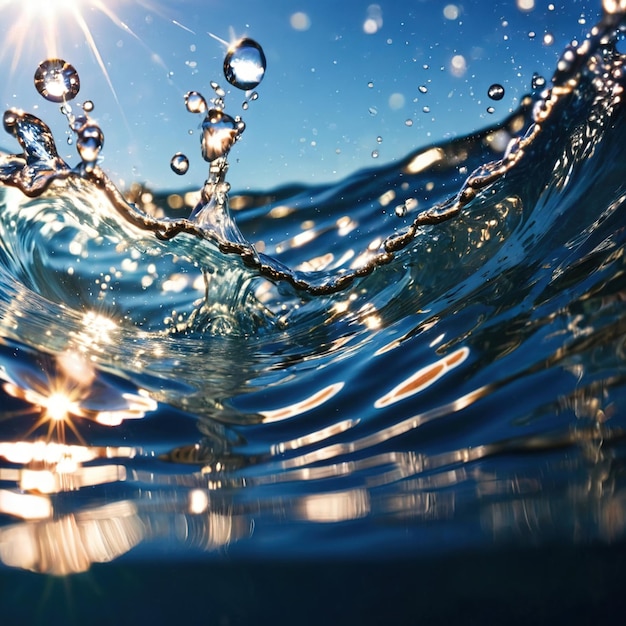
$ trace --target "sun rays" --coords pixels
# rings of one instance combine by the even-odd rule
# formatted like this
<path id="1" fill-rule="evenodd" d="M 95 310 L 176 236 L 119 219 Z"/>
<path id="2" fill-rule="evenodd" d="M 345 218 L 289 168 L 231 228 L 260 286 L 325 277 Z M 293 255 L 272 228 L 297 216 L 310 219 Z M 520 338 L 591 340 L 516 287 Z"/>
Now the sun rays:
<path id="1" fill-rule="evenodd" d="M 4 27 L 0 26 L 2 41 L 0 48 L 0 60 L 10 58 L 10 72 L 12 76 L 22 67 L 21 63 L 26 58 L 31 62 L 39 63 L 45 58 L 66 58 L 75 56 L 75 50 L 82 45 L 86 46 L 117 101 L 118 97 L 110 75 L 102 44 L 103 22 L 108 22 L 133 39 L 146 49 L 147 57 L 165 69 L 165 65 L 161 57 L 149 48 L 122 17 L 132 6 L 141 6 L 162 16 L 162 11 L 157 4 L 128 0 L 0 0 L 0 8 Z M 175 19 L 163 17 L 178 28 L 193 32 Z"/>

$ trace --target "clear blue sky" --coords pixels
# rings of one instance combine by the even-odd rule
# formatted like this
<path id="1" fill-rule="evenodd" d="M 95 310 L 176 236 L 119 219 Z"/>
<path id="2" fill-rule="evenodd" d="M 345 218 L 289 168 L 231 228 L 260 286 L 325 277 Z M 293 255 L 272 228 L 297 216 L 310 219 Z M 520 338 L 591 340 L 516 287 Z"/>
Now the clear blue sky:
<path id="1" fill-rule="evenodd" d="M 1 104 L 35 112 L 52 126 L 62 154 L 75 164 L 75 150 L 65 143 L 65 127 L 57 106 L 38 97 L 31 82 L 37 64 L 53 52 L 44 24 L 55 23 L 56 54 L 75 65 L 81 77 L 80 102 L 90 98 L 95 104 L 94 115 L 106 133 L 102 167 L 117 181 L 140 181 L 162 190 L 201 186 L 207 168 L 200 155 L 198 126 L 202 119 L 185 111 L 183 95 L 193 89 L 210 98 L 212 79 L 228 88 L 221 69 L 226 47 L 207 33 L 225 40 L 246 35 L 261 43 L 268 61 L 266 77 L 257 90 L 260 98 L 242 111 L 243 92 L 229 88 L 225 108 L 232 115 L 241 114 L 248 125 L 241 141 L 232 149 L 229 178 L 234 190 L 265 189 L 294 182 L 314 183 L 338 180 L 357 170 L 396 159 L 417 148 L 446 137 L 469 133 L 503 118 L 528 89 L 534 71 L 549 77 L 566 42 L 583 35 L 599 17 L 599 1 L 488 0 L 380 0 L 376 2 L 349 0 L 239 0 L 235 2 L 220 0 L 68 0 L 64 3 L 32 2 L 41 9 L 28 13 L 20 0 L 0 0 L 0 32 L 3 42 Z M 106 69 L 114 94 L 71 9 L 79 11 L 88 26 Z M 186 177 L 178 177 L 169 170 L 170 157 L 179 150 L 188 155 L 192 165 Z M 494 103 L 487 97 L 488 86 L 496 81 L 506 89 L 504 99 Z M 104 3 L 129 28 L 125 28 L 101 10 Z M 10 136 L 0 140 L 4 148 L 15 149 Z"/>

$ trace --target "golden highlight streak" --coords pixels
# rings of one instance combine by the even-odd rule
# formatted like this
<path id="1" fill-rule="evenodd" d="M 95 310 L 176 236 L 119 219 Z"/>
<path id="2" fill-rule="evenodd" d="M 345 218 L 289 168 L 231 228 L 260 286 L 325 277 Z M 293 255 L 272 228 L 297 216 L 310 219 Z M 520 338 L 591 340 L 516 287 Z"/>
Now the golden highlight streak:
<path id="1" fill-rule="evenodd" d="M 466 360 L 470 352 L 469 348 L 463 347 L 448 355 L 434 363 L 426 366 L 417 371 L 375 402 L 375 408 L 382 408 L 388 406 L 420 392 L 433 384 L 443 376 Z"/>

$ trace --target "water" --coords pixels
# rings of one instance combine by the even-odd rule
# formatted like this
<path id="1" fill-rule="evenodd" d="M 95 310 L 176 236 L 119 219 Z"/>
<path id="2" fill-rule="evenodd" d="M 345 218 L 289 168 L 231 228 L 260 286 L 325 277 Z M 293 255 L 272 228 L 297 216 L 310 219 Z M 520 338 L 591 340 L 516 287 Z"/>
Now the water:
<path id="1" fill-rule="evenodd" d="M 620 213 L 625 199 L 622 30 L 624 10 L 607 1 L 603 20 L 583 42 L 565 50 L 551 81 L 533 80 L 534 90 L 504 122 L 466 137 L 422 147 L 399 161 L 358 172 L 338 184 L 288 187 L 261 194 L 229 195 L 229 152 L 247 127 L 232 111 L 241 103 L 214 83 L 214 98 L 188 91 L 186 109 L 202 118 L 198 152 L 209 168 L 205 185 L 195 193 L 119 192 L 99 163 L 107 128 L 91 119 L 94 103 L 67 104 L 78 92 L 78 76 L 60 88 L 57 76 L 37 80 L 37 90 L 60 104 L 79 153 L 72 165 L 59 156 L 50 127 L 35 115 L 11 109 L 3 118 L 17 151 L 0 155 L 0 398 L 0 559 L 9 572 L 26 570 L 58 576 L 124 565 L 152 568 L 186 563 L 301 562 L 426 559 L 434 573 L 442 562 L 458 572 L 457 554 L 499 554 L 539 547 L 542 555 L 579 546 L 622 546 L 626 527 L 625 454 L 624 267 L 625 234 Z M 245 92 L 257 87 L 267 68 L 261 45 L 244 38 L 241 65 L 232 49 L 224 61 L 226 80 Z M 187 172 L 190 158 L 177 152 L 170 165 L 179 175 Z M 502 99 L 505 88 L 495 84 L 491 99 Z"/>

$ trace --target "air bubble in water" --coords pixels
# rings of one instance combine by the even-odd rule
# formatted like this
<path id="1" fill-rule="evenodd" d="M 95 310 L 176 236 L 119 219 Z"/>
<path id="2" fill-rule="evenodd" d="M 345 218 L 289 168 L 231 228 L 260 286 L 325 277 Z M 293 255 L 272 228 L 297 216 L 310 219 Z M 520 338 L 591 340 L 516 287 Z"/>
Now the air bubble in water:
<path id="1" fill-rule="evenodd" d="M 207 162 L 211 162 L 220 157 L 225 156 L 244 129 L 244 125 L 242 121 L 233 118 L 219 109 L 210 109 L 202 125 L 202 139 L 201 144 L 203 157 Z"/>
<path id="2" fill-rule="evenodd" d="M 80 86 L 79 76 L 76 70 L 72 65 L 61 59 L 48 59 L 40 64 L 37 69 L 34 76 L 34 84 L 39 94 L 49 101 L 57 103 L 65 102 L 74 99 L 79 92 Z"/>
<path id="3" fill-rule="evenodd" d="M 504 87 L 500 84 L 494 83 L 489 87 L 488 91 L 488 95 L 492 100 L 499 101 L 504 97 L 505 91 Z"/>
<path id="4" fill-rule="evenodd" d="M 195 91 L 189 91 L 185 96 L 185 102 L 187 110 L 192 113 L 203 113 L 207 111 L 207 105 L 206 101 L 203 96 L 199 92 Z"/>
<path id="5" fill-rule="evenodd" d="M 243 38 L 236 43 L 229 49 L 224 61 L 224 74 L 228 82 L 234 86 L 245 91 L 256 87 L 262 80 L 264 76 L 266 68 L 266 59 L 263 51 L 260 45 L 254 40 L 247 38 Z"/>
<path id="6" fill-rule="evenodd" d="M 402 204 L 397 206 L 396 205 L 395 212 L 396 216 L 399 217 L 405 217 L 407 213 L 407 208 L 406 204 Z"/>
<path id="7" fill-rule="evenodd" d="M 179 175 L 185 175 L 189 168 L 189 161 L 187 156 L 180 152 L 175 154 L 172 158 L 170 162 L 170 166 L 173 172 Z"/>
<path id="8" fill-rule="evenodd" d="M 409 118 L 408 117 L 405 121 L 405 125 L 408 127 L 411 127 L 413 124 L 413 120 Z"/>
<path id="9" fill-rule="evenodd" d="M 490 106 L 486 109 L 489 114 L 493 114 L 495 112 L 495 108 L 492 106 Z"/>
<path id="10" fill-rule="evenodd" d="M 379 157 L 379 153 L 378 150 L 373 150 L 371 154 L 371 157 L 375 159 Z"/>

